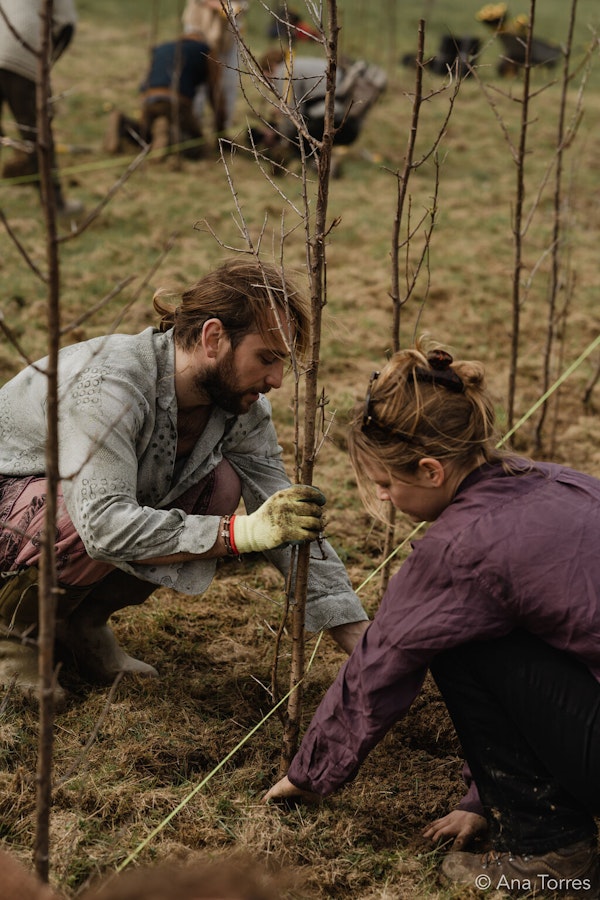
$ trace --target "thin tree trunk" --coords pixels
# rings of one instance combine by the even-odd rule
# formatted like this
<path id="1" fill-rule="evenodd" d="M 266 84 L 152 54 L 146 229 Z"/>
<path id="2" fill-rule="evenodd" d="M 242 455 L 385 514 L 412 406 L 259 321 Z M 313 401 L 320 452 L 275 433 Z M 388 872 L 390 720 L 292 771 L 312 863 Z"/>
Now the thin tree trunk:
<path id="1" fill-rule="evenodd" d="M 403 302 L 400 296 L 399 256 L 400 232 L 408 189 L 408 183 L 413 163 L 419 116 L 422 99 L 423 67 L 425 31 L 425 21 L 420 19 L 418 29 L 418 41 L 416 65 L 415 92 L 412 107 L 411 124 L 403 169 L 397 176 L 397 201 L 392 233 L 391 259 L 392 263 L 391 286 L 391 293 L 393 308 L 392 341 L 393 351 L 397 352 L 400 348 L 401 311 Z M 390 575 L 390 558 L 395 542 L 395 530 L 396 512 L 394 507 L 390 505 L 388 514 L 383 553 L 384 562 L 381 572 L 380 583 L 382 594 L 387 588 Z"/>
<path id="2" fill-rule="evenodd" d="M 557 132 L 557 152 L 553 207 L 552 267 L 548 311 L 547 333 L 544 353 L 542 385 L 544 394 L 548 390 L 551 379 L 551 361 L 555 337 L 557 300 L 560 289 L 562 250 L 562 207 L 563 197 L 562 184 L 563 162 L 565 147 L 565 122 L 572 44 L 576 16 L 577 0 L 572 0 L 569 28 L 563 64 L 561 100 L 559 108 L 559 118 Z M 543 440 L 543 432 L 548 406 L 548 400 L 542 406 L 536 430 L 536 453 L 541 451 Z"/>
<path id="3" fill-rule="evenodd" d="M 425 21 L 420 19 L 418 29 L 418 44 L 416 62 L 415 90 L 412 107 L 411 123 L 402 172 L 397 173 L 397 195 L 396 210 L 392 232 L 391 258 L 392 262 L 391 287 L 391 295 L 393 307 L 392 340 L 392 346 L 395 353 L 400 349 L 401 310 L 403 305 L 403 300 L 400 295 L 400 274 L 399 265 L 400 231 L 403 219 L 404 208 L 408 192 L 408 184 L 413 165 L 415 147 L 420 110 L 422 101 L 423 69 L 425 30 Z"/>
<path id="4" fill-rule="evenodd" d="M 595 370 L 590 379 L 589 379 L 584 392 L 583 401 L 584 407 L 588 412 L 592 412 L 592 396 L 594 388 L 600 381 L 600 357 Z"/>
<path id="5" fill-rule="evenodd" d="M 59 262 L 57 246 L 56 203 L 53 180 L 57 176 L 52 174 L 53 142 L 50 114 L 50 42 L 53 0 L 44 0 L 42 16 L 42 34 L 37 91 L 38 152 L 43 208 L 46 224 L 48 354 L 47 377 L 47 389 L 46 502 L 45 523 L 40 565 L 39 596 L 39 658 L 40 692 L 39 748 L 36 778 L 37 789 L 36 826 L 34 856 L 36 872 L 43 881 L 48 881 L 50 853 L 49 839 L 51 803 L 54 709 L 54 660 L 55 605 L 57 584 L 54 540 L 58 478 L 58 397 L 57 370 L 60 327 L 59 302 Z"/>
<path id="6" fill-rule="evenodd" d="M 512 317 L 510 361 L 507 408 L 508 430 L 514 425 L 516 384 L 518 368 L 520 329 L 521 279 L 523 248 L 523 234 L 522 230 L 525 189 L 524 177 L 525 173 L 525 159 L 527 147 L 531 68 L 531 51 L 535 18 L 535 0 L 531 0 L 526 45 L 521 113 L 521 122 L 516 161 L 517 169 L 516 200 L 513 228 L 514 242 L 514 258 L 512 300 Z"/>
<path id="7" fill-rule="evenodd" d="M 305 224 L 307 232 L 307 263 L 310 277 L 311 297 L 311 326 L 310 357 L 305 380 L 304 430 L 300 477 L 302 483 L 311 484 L 314 470 L 316 439 L 316 420 L 318 404 L 318 372 L 320 355 L 322 311 L 326 301 L 326 262 L 327 214 L 331 155 L 334 133 L 334 109 L 339 31 L 336 0 L 328 2 L 327 49 L 327 87 L 324 132 L 317 156 L 317 176 L 318 184 L 313 238 L 309 233 L 310 226 L 307 213 Z M 292 653 L 290 679 L 291 694 L 289 698 L 283 736 L 280 771 L 286 773 L 297 747 L 303 698 L 302 687 L 305 665 L 304 641 L 305 613 L 311 545 L 303 545 L 298 553 L 292 620 Z M 304 183 L 306 191 L 306 171 L 304 167 Z"/>

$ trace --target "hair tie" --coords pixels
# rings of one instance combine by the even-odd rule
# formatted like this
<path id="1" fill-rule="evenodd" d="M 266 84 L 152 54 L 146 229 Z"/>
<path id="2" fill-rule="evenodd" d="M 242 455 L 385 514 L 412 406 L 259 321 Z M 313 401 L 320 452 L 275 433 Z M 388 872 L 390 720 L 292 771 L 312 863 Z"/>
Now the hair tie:
<path id="1" fill-rule="evenodd" d="M 427 357 L 427 361 L 432 369 L 439 371 L 445 371 L 449 369 L 453 361 L 453 358 L 450 353 L 442 349 L 435 349 L 428 352 Z"/>
<path id="2" fill-rule="evenodd" d="M 444 350 L 440 349 L 434 349 L 427 354 L 427 359 L 430 369 L 426 369 L 420 366 L 414 367 L 416 381 L 434 384 L 438 384 L 451 391 L 456 393 L 460 393 L 464 392 L 464 384 L 461 378 L 450 368 L 453 361 L 451 354 Z"/>

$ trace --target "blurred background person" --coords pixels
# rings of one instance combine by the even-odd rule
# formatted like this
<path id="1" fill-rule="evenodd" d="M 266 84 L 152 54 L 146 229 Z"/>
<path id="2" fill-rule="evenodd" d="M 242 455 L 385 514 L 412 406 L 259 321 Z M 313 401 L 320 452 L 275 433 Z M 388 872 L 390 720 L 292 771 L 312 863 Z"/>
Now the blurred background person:
<path id="1" fill-rule="evenodd" d="M 280 46 L 266 52 L 260 63 L 264 75 L 270 80 L 277 95 L 283 98 L 304 121 L 308 135 L 316 141 L 323 140 L 327 82 L 326 81 L 327 60 L 323 58 L 286 53 Z M 334 148 L 346 147 L 354 143 L 360 134 L 367 114 L 386 88 L 387 78 L 384 69 L 363 60 L 351 61 L 341 60 L 337 67 L 334 109 Z M 301 137 L 292 118 L 279 111 L 264 128 L 251 129 L 251 140 L 257 149 L 264 152 L 276 165 L 286 166 L 294 156 L 300 156 L 302 151 Z M 313 151 L 311 144 L 304 139 L 304 152 L 309 156 Z M 335 174 L 340 174 L 337 165 Z"/>
<path id="2" fill-rule="evenodd" d="M 120 153 L 128 140 L 139 145 L 150 144 L 156 161 L 163 159 L 167 151 L 176 146 L 182 146 L 182 154 L 189 158 L 201 158 L 205 153 L 202 125 L 194 110 L 194 99 L 199 88 L 205 89 L 214 114 L 214 128 L 217 135 L 223 132 L 225 121 L 225 111 L 221 80 L 221 67 L 212 54 L 210 47 L 200 31 L 181 35 L 177 40 L 161 43 L 153 48 L 149 68 L 141 86 L 141 117 L 139 122 L 115 110 L 111 115 L 105 140 L 105 150 L 110 153 Z"/>
<path id="3" fill-rule="evenodd" d="M 2 0 L 0 7 L 0 136 L 4 135 L 1 119 L 5 103 L 10 108 L 23 143 L 12 143 L 12 157 L 5 162 L 2 169 L 2 178 L 9 179 L 38 175 L 36 93 L 42 32 L 42 0 Z M 77 15 L 73 0 L 55 0 L 52 7 L 51 36 L 51 64 L 55 63 L 70 44 L 75 30 Z M 54 197 L 58 214 L 66 217 L 82 213 L 83 205 L 78 201 L 66 201 L 57 172 L 54 147 L 51 146 L 51 157 Z"/>
<path id="4" fill-rule="evenodd" d="M 284 874 L 274 875 L 266 872 L 253 861 L 241 861 L 225 859 L 186 865 L 177 865 L 169 863 L 127 871 L 117 875 L 111 874 L 97 886 L 84 894 L 81 900 L 282 900 L 290 895 L 287 891 L 289 879 Z"/>
<path id="5" fill-rule="evenodd" d="M 235 17 L 236 25 L 240 28 L 249 4 L 243 0 L 188 0 L 182 15 L 182 26 L 185 34 L 194 33 L 200 34 L 211 49 L 211 53 L 220 65 L 220 79 L 219 86 L 222 93 L 223 115 L 223 130 L 226 131 L 232 127 L 239 86 L 239 52 L 237 36 L 227 15 Z M 194 112 L 200 122 L 203 117 L 208 94 L 204 86 L 198 87 L 194 100 Z"/>

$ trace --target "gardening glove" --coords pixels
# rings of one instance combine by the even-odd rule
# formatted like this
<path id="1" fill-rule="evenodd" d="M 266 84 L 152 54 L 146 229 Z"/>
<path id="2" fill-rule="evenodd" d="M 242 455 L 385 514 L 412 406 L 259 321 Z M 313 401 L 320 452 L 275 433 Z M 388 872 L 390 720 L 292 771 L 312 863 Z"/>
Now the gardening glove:
<path id="1" fill-rule="evenodd" d="M 316 539 L 324 528 L 323 509 L 326 499 L 322 492 L 315 487 L 304 485 L 295 485 L 274 494 L 255 512 L 249 515 L 237 515 L 232 518 L 230 527 L 232 543 L 238 553 L 256 552 Z"/>

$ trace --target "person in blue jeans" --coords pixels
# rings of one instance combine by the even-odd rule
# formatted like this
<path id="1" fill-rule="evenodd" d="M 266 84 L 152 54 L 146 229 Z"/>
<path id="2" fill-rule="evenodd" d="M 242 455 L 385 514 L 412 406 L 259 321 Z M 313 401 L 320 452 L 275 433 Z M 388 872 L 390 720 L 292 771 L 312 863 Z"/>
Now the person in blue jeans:
<path id="1" fill-rule="evenodd" d="M 376 615 L 319 706 L 286 776 L 268 791 L 265 800 L 295 796 L 324 797 L 354 779 L 367 754 L 408 710 L 431 670 L 457 731 L 472 778 L 471 791 L 463 806 L 426 829 L 428 837 L 458 839 L 442 864 L 442 876 L 452 882 L 539 896 L 556 893 L 587 898 L 600 897 L 600 877 L 595 817 L 600 807 L 600 480 L 564 466 L 528 460 L 498 447 L 492 400 L 484 385 L 484 368 L 480 362 L 454 361 L 447 351 L 421 343 L 396 353 L 381 372 L 375 372 L 349 432 L 349 451 L 364 504 L 377 515 L 390 503 L 414 521 L 432 523 L 390 583 Z M 467 852 L 467 839 L 482 828 L 488 829 L 486 852 Z"/>
<path id="2" fill-rule="evenodd" d="M 114 110 L 109 119 L 104 144 L 106 150 L 111 153 L 121 152 L 127 143 L 139 145 L 149 144 L 157 162 L 176 146 L 186 158 L 196 159 L 206 155 L 202 124 L 194 109 L 194 100 L 199 89 L 205 87 L 214 116 L 214 132 L 221 137 L 224 133 L 226 116 L 224 96 L 221 87 L 222 67 L 211 53 L 211 48 L 200 33 L 185 33 L 176 40 L 162 43 L 153 48 L 149 67 L 140 87 L 141 95 L 140 121 L 124 115 L 120 110 Z"/>

